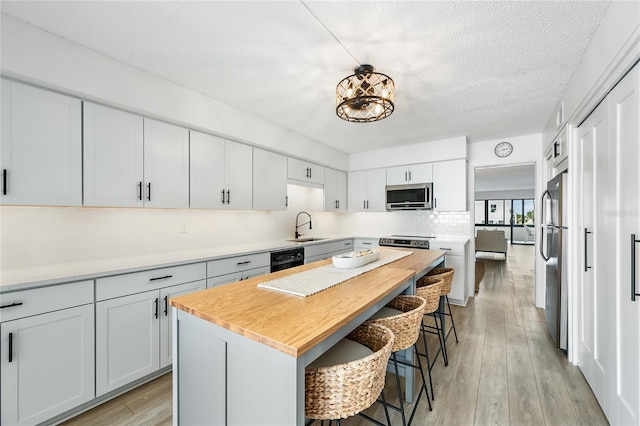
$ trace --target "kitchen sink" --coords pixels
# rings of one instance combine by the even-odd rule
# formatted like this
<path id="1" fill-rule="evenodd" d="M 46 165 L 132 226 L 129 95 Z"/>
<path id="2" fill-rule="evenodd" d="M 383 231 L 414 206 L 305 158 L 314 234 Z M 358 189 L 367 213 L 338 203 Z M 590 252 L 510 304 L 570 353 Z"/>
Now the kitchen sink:
<path id="1" fill-rule="evenodd" d="M 296 242 L 308 242 L 324 240 L 327 238 L 319 238 L 313 237 L 309 237 L 307 238 L 289 239 L 285 241 Z"/>

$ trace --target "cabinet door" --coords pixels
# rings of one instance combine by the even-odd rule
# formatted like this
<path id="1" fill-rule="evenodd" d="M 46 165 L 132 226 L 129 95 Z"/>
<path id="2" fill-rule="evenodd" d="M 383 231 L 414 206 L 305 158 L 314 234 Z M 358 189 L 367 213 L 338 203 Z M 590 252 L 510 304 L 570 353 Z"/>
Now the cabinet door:
<path id="1" fill-rule="evenodd" d="M 170 287 L 160 290 L 160 299 L 162 308 L 160 314 L 160 368 L 171 365 L 173 361 L 172 331 L 173 315 L 171 308 L 169 305 L 170 298 L 206 289 L 206 282 L 203 280 L 194 282 Z"/>
<path id="2" fill-rule="evenodd" d="M 226 141 L 225 146 L 225 160 L 226 189 L 228 190 L 226 208 L 235 209 L 252 209 L 253 159 L 253 147 L 235 142 Z"/>
<path id="3" fill-rule="evenodd" d="M 1 83 L 2 110 L 1 125 L 0 157 L 2 188 L 0 199 L 3 204 L 28 205 L 80 206 L 82 202 L 81 110 L 80 100 L 3 79 Z"/>
<path id="4" fill-rule="evenodd" d="M 145 118 L 144 123 L 144 158 L 145 192 L 144 203 L 147 207 L 170 208 L 189 208 L 189 131 L 184 128 Z"/>
<path id="5" fill-rule="evenodd" d="M 347 188 L 348 202 L 348 211 L 365 211 L 366 207 L 366 171 L 359 171 L 357 172 L 350 172 L 348 175 L 348 184 Z"/>
<path id="6" fill-rule="evenodd" d="M 102 395 L 156 371 L 159 367 L 159 321 L 160 309 L 159 290 L 146 292 L 108 300 L 96 303 L 96 396 Z"/>
<path id="7" fill-rule="evenodd" d="M 1 425 L 38 424 L 86 402 L 94 398 L 94 305 L 90 304 L 2 323 L 0 327 L 2 354 L 0 361 L 0 374 L 1 386 L 0 399 Z M 8 348 L 13 349 L 10 356 Z"/>
<path id="8" fill-rule="evenodd" d="M 428 183 L 433 182 L 433 164 L 429 163 L 422 164 L 411 165 L 409 168 L 409 182 L 413 184 Z"/>
<path id="9" fill-rule="evenodd" d="M 293 158 L 288 158 L 288 178 L 291 179 L 316 183 L 320 184 L 324 184 L 325 172 L 324 167 L 311 163 Z"/>
<path id="10" fill-rule="evenodd" d="M 346 211 L 346 193 L 347 189 L 346 180 L 346 173 L 331 169 L 325 169 L 324 195 L 325 199 L 324 211 Z"/>
<path id="11" fill-rule="evenodd" d="M 217 137 L 194 131 L 190 131 L 190 208 L 223 208 L 225 203 L 226 198 L 222 193 L 225 189 L 225 141 Z"/>
<path id="12" fill-rule="evenodd" d="M 455 269 L 451 287 L 451 291 L 448 297 L 460 303 L 465 303 L 466 272 L 465 261 L 465 257 L 463 256 L 445 255 L 445 263 L 446 267 L 453 268 Z"/>
<path id="13" fill-rule="evenodd" d="M 244 271 L 239 272 L 234 273 L 217 276 L 211 278 L 207 278 L 206 282 L 207 288 L 211 288 L 239 281 L 243 279 L 243 275 Z"/>
<path id="14" fill-rule="evenodd" d="M 258 210 L 286 210 L 287 206 L 287 157 L 279 154 L 256 148 L 253 148 L 253 209 Z"/>
<path id="15" fill-rule="evenodd" d="M 640 424 L 640 326 L 640 296 L 635 296 L 635 302 L 631 295 L 631 283 L 634 278 L 636 284 L 635 293 L 640 293 L 640 243 L 631 243 L 631 236 L 635 233 L 635 239 L 640 240 L 640 175 L 638 167 L 640 163 L 640 106 L 640 69 L 637 65 L 614 89 L 609 96 L 610 141 L 615 155 L 615 163 L 609 168 L 614 171 L 618 187 L 616 192 L 614 210 L 617 214 L 618 235 L 615 241 L 617 255 L 615 264 L 617 273 L 616 286 L 617 303 L 616 324 L 618 333 L 617 350 L 617 392 L 613 393 L 618 417 L 610 420 L 610 424 Z M 635 258 L 631 257 L 632 252 L 631 245 L 635 245 Z M 635 272 L 635 278 L 630 275 Z M 612 308 L 607 314 L 611 315 Z M 631 267 L 635 264 L 635 271 Z"/>
<path id="16" fill-rule="evenodd" d="M 323 184 L 324 183 L 325 175 L 325 168 L 316 164 L 309 163 L 309 181 L 315 183 L 319 184 Z"/>
<path id="17" fill-rule="evenodd" d="M 84 206 L 143 207 L 143 117 L 87 102 L 83 103 L 83 144 Z"/>
<path id="18" fill-rule="evenodd" d="M 409 183 L 409 168 L 406 166 L 397 166 L 395 167 L 390 167 L 386 169 L 386 185 L 400 185 Z"/>
<path id="19" fill-rule="evenodd" d="M 367 171 L 367 207 L 366 211 L 374 211 L 381 212 L 386 211 L 386 193 L 385 189 L 386 179 L 386 169 L 376 169 Z"/>
<path id="20" fill-rule="evenodd" d="M 433 164 L 434 202 L 433 209 L 441 211 L 466 211 L 467 197 L 466 189 L 467 187 L 467 167 L 466 160 L 462 159 L 460 160 L 446 161 Z"/>

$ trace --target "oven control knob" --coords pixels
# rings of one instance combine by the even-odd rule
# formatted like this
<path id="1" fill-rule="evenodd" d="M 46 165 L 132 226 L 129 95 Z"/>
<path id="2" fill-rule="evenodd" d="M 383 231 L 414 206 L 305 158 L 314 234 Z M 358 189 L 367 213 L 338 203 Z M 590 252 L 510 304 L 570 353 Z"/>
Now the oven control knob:
<path id="1" fill-rule="evenodd" d="M 303 254 L 301 253 L 297 253 L 296 256 L 296 260 L 303 260 Z"/>

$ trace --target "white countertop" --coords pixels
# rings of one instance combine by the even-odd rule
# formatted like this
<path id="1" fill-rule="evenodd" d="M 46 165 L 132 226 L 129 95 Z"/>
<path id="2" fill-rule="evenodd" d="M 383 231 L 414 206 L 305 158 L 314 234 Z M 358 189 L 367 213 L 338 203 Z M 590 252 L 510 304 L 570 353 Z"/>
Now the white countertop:
<path id="1" fill-rule="evenodd" d="M 8 269 L 2 269 L 0 276 L 0 293 L 69 282 L 95 279 L 95 278 L 192 263 L 203 262 L 223 258 L 269 251 L 284 250 L 295 247 L 312 245 L 353 238 L 377 239 L 379 237 L 344 235 L 317 236 L 323 240 L 301 243 L 283 240 L 244 244 L 219 246 L 207 248 L 112 258 L 99 259 Z M 440 242 L 451 242 L 466 243 L 470 238 L 462 236 L 454 236 L 436 235 L 436 240 Z"/>

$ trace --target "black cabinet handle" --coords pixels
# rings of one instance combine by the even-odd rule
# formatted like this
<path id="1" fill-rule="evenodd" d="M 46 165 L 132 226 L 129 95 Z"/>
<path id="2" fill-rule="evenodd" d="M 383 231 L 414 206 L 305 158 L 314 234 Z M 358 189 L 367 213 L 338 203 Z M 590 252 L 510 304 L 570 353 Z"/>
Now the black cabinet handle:
<path id="1" fill-rule="evenodd" d="M 453 249 L 449 248 L 441 247 L 440 250 L 446 251 L 450 251 Z"/>
<path id="2" fill-rule="evenodd" d="M 150 281 L 153 281 L 166 279 L 171 278 L 174 276 L 172 275 L 165 275 L 165 276 L 150 278 L 149 282 Z"/>
<path id="3" fill-rule="evenodd" d="M 363 209 L 366 209 L 366 200 L 363 200 Z"/>
<path id="4" fill-rule="evenodd" d="M 227 190 L 226 192 L 227 198 L 226 196 L 227 200 L 227 204 L 230 204 L 230 190 Z"/>
<path id="5" fill-rule="evenodd" d="M 9 350 L 8 357 L 8 362 L 11 363 L 13 359 L 13 333 L 9 333 L 9 337 L 8 352 Z"/>
<path id="6" fill-rule="evenodd" d="M 155 311 L 154 316 L 157 320 L 158 316 L 159 302 L 159 300 L 157 297 L 154 302 L 155 304 Z"/>
<path id="7" fill-rule="evenodd" d="M 288 207 L 288 196 L 289 195 L 285 196 L 285 207 Z"/>
<path id="8" fill-rule="evenodd" d="M 366 204 L 366 208 L 369 209 L 369 202 L 367 199 Z"/>
<path id="9" fill-rule="evenodd" d="M 164 299 L 164 315 L 167 316 L 168 316 L 168 296 L 165 296 Z"/>
<path id="10" fill-rule="evenodd" d="M 408 180 L 407 172 L 405 171 L 404 175 L 405 173 L 405 182 L 409 181 Z"/>
<path id="11" fill-rule="evenodd" d="M 23 305 L 23 302 L 16 302 L 6 305 L 4 305 L 0 306 L 0 309 L 13 307 Z"/>
<path id="12" fill-rule="evenodd" d="M 243 265 L 251 263 L 250 259 L 249 261 L 237 262 L 237 265 Z"/>
<path id="13" fill-rule="evenodd" d="M 559 154 L 559 149 L 558 149 L 560 145 L 558 141 L 555 141 L 554 144 L 554 158 L 556 158 L 558 157 L 560 153 Z"/>
<path id="14" fill-rule="evenodd" d="M 142 188 L 143 182 L 141 181 L 139 181 L 138 186 L 138 198 L 141 202 L 143 198 Z"/>
<path id="15" fill-rule="evenodd" d="M 341 200 L 337 200 L 337 205 L 339 210 L 340 208 L 340 206 L 339 201 Z"/>
<path id="16" fill-rule="evenodd" d="M 372 243 L 370 242 L 362 242 L 362 245 L 372 245 Z"/>
<path id="17" fill-rule="evenodd" d="M 310 166 L 309 171 L 309 178 L 312 178 L 312 169 Z"/>
<path id="18" fill-rule="evenodd" d="M 409 171 L 409 181 L 413 180 L 412 179 L 411 171 Z"/>
<path id="19" fill-rule="evenodd" d="M 635 288 L 636 288 L 636 284 L 635 279 L 636 273 L 635 260 L 636 256 L 635 249 L 635 245 L 638 240 L 636 240 L 636 235 L 631 233 L 631 269 L 631 301 L 635 301 L 636 296 L 637 296 Z"/>
<path id="20" fill-rule="evenodd" d="M 584 271 L 587 272 L 589 268 L 590 270 L 592 266 L 588 266 L 588 255 L 587 238 L 588 234 L 592 233 L 586 229 L 588 228 L 584 228 L 584 265 L 585 263 Z"/>
<path id="21" fill-rule="evenodd" d="M 150 201 L 151 201 L 151 183 L 150 181 L 147 185 L 147 200 Z"/>
<path id="22" fill-rule="evenodd" d="M 3 195 L 7 195 L 7 169 L 3 169 Z"/>

